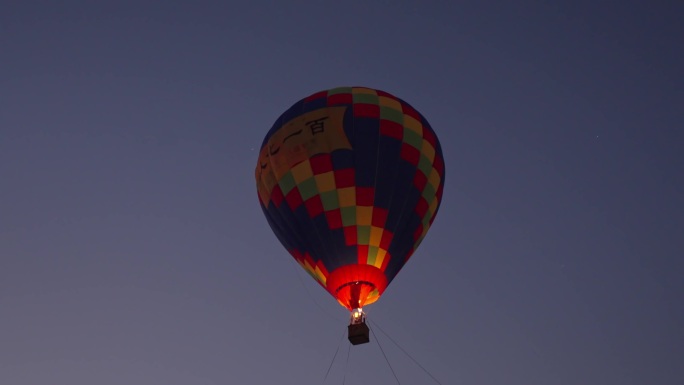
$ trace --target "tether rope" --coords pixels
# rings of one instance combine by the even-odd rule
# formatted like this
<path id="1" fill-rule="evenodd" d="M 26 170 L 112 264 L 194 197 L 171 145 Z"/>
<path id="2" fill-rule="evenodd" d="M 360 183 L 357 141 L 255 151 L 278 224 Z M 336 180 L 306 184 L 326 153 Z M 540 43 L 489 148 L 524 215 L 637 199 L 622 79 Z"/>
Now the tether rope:
<path id="1" fill-rule="evenodd" d="M 351 344 L 352 343 L 348 344 L 348 351 L 347 358 L 345 366 L 344 376 L 343 377 L 343 381 L 342 385 L 344 385 L 346 381 L 346 376 L 348 368 L 349 362 L 350 353 L 351 349 Z"/>
<path id="2" fill-rule="evenodd" d="M 390 336 L 375 322 L 372 322 L 374 327 L 376 327 L 380 331 L 392 342 L 417 365 L 429 376 L 434 380 L 437 384 L 442 385 L 435 377 L 416 360 Z"/>
<path id="3" fill-rule="evenodd" d="M 375 339 L 377 341 L 381 351 L 393 375 L 397 382 L 397 384 L 401 385 L 401 384 L 396 374 L 389 361 L 387 356 L 384 351 L 380 343 L 380 341 L 375 334 L 373 328 L 369 328 Z"/>
<path id="4" fill-rule="evenodd" d="M 339 351 L 339 349 L 344 339 L 345 333 L 343 333 L 334 355 L 327 370 L 322 383 L 323 385 L 327 379 L 336 357 Z"/>

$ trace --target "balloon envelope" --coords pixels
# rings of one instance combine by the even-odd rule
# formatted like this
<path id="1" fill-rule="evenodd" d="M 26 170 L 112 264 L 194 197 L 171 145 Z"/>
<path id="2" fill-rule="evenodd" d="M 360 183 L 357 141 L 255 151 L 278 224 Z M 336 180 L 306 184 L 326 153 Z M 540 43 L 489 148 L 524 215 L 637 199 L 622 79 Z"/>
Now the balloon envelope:
<path id="1" fill-rule="evenodd" d="M 354 309 L 376 301 L 414 252 L 425 236 L 439 209 L 444 183 L 444 163 L 439 141 L 426 119 L 406 102 L 383 91 L 362 87 L 341 87 L 315 93 L 297 102 L 277 119 L 262 143 L 255 174 L 259 201 L 270 226 L 279 240 L 300 265 L 344 307 Z"/>

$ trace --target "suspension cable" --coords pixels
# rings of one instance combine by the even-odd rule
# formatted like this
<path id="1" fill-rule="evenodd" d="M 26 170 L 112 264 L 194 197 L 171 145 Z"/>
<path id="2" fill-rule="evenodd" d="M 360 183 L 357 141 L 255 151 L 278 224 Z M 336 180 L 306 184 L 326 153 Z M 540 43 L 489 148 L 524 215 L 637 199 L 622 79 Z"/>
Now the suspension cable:
<path id="1" fill-rule="evenodd" d="M 345 334 L 343 331 L 342 337 L 339 342 L 337 348 L 333 357 L 327 370 L 323 380 L 322 383 L 323 384 L 325 383 L 332 367 L 336 357 L 339 351 L 339 349 L 344 339 Z"/>
<path id="2" fill-rule="evenodd" d="M 387 356 L 384 351 L 384 350 L 381 345 L 379 340 L 374 332 L 373 328 L 368 327 L 373 335 L 374 339 L 378 342 L 378 345 L 390 369 L 397 383 L 397 384 L 401 385 L 401 384 L 396 374 L 389 361 Z"/>
<path id="3" fill-rule="evenodd" d="M 396 346 L 406 355 L 417 365 L 429 376 L 434 380 L 437 384 L 442 385 L 435 377 L 416 360 L 390 336 L 375 322 L 369 320 L 369 322 L 372 322 L 374 327 L 377 327 L 379 331 L 380 331 Z"/>
<path id="4" fill-rule="evenodd" d="M 301 275 L 301 268 L 293 258 L 290 258 L 292 262 L 292 266 L 295 271 L 295 274 L 298 278 L 303 288 L 306 292 L 309 297 L 324 314 L 328 317 L 336 321 L 339 321 L 339 319 L 335 317 L 317 301 L 311 293 L 309 289 L 304 282 Z"/>
<path id="5" fill-rule="evenodd" d="M 348 348 L 347 359 L 345 364 L 345 368 L 342 385 L 344 385 L 346 381 L 346 375 L 348 370 L 349 360 L 351 348 L 351 343 L 348 344 Z"/>

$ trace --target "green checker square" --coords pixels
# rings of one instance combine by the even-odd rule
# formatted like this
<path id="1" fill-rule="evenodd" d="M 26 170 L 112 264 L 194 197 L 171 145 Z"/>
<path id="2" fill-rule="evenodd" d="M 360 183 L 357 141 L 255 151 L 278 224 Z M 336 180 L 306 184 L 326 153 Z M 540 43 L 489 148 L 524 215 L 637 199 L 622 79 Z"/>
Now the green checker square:
<path id="1" fill-rule="evenodd" d="M 315 179 L 311 177 L 302 182 L 298 186 L 298 188 L 303 200 L 305 201 L 319 193 L 318 190 Z"/>
<path id="2" fill-rule="evenodd" d="M 429 222 L 433 214 L 428 209 L 421 220 L 421 222 L 424 228 L 431 226 Z"/>
<path id="3" fill-rule="evenodd" d="M 281 178 L 278 183 L 283 193 L 283 195 L 287 195 L 296 185 L 296 182 L 291 172 L 289 172 L 284 175 Z"/>
<path id="4" fill-rule="evenodd" d="M 426 177 L 430 177 L 429 176 L 433 167 L 432 162 L 425 156 L 421 154 L 420 159 L 418 165 L 418 169 L 420 169 Z"/>
<path id="5" fill-rule="evenodd" d="M 414 244 L 414 250 L 418 248 L 418 247 L 422 242 L 425 236 L 426 235 L 422 235 L 418 237 L 418 238 Z"/>
<path id="6" fill-rule="evenodd" d="M 390 107 L 384 106 L 380 106 L 380 115 L 381 119 L 389 120 L 403 125 L 404 115 L 402 111 L 399 111 Z"/>
<path id="7" fill-rule="evenodd" d="M 369 245 L 370 241 L 371 226 L 357 226 L 357 244 L 362 245 Z"/>
<path id="8" fill-rule="evenodd" d="M 420 151 L 422 148 L 422 144 L 423 140 L 422 136 L 417 133 L 414 131 L 408 128 L 404 127 L 403 140 L 406 143 L 414 147 Z"/>
<path id="9" fill-rule="evenodd" d="M 422 192 L 422 197 L 426 200 L 429 205 L 435 197 L 436 191 L 432 185 L 428 183 L 429 184 L 426 184 Z"/>
<path id="10" fill-rule="evenodd" d="M 369 248 L 367 262 L 370 265 L 374 265 L 377 258 L 378 253 L 379 249 L 377 246 L 369 246 Z"/>
<path id="11" fill-rule="evenodd" d="M 352 87 L 338 87 L 336 88 L 335 88 L 328 90 L 328 96 L 334 95 L 337 94 L 351 94 L 352 92 Z"/>
<path id="12" fill-rule="evenodd" d="M 337 209 L 340 207 L 339 202 L 337 191 L 333 190 L 334 191 L 321 192 L 320 194 L 324 209 L 326 211 Z"/>
<path id="13" fill-rule="evenodd" d="M 356 103 L 363 103 L 379 105 L 379 98 L 376 94 L 372 94 L 357 93 L 353 95 L 353 102 Z"/>
<path id="14" fill-rule="evenodd" d="M 343 226 L 352 226 L 356 224 L 356 206 L 353 206 L 349 207 L 342 207 L 340 208 L 342 219 Z"/>

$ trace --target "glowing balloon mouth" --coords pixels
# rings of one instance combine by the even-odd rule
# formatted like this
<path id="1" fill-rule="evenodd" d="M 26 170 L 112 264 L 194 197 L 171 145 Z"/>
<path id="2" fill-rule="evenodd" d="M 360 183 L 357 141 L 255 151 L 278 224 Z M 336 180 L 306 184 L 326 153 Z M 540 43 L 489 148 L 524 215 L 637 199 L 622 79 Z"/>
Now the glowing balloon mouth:
<path id="1" fill-rule="evenodd" d="M 346 287 L 348 286 L 359 285 L 368 285 L 375 289 L 375 285 L 371 282 L 363 281 L 358 281 L 354 282 L 349 282 L 344 284 L 336 289 L 336 294 L 341 290 Z"/>
<path id="2" fill-rule="evenodd" d="M 387 285 L 387 279 L 384 273 L 377 267 L 370 265 L 346 265 L 333 270 L 328 277 L 326 287 L 329 293 L 335 297 L 341 305 L 351 310 L 375 302 L 384 291 Z"/>
<path id="3" fill-rule="evenodd" d="M 355 282 L 348 282 L 337 288 L 335 293 L 338 300 L 341 298 L 349 300 L 343 302 L 347 307 L 352 309 L 359 308 L 367 303 L 371 293 L 376 290 L 376 286 L 372 283 L 367 281 L 357 281 Z"/>

